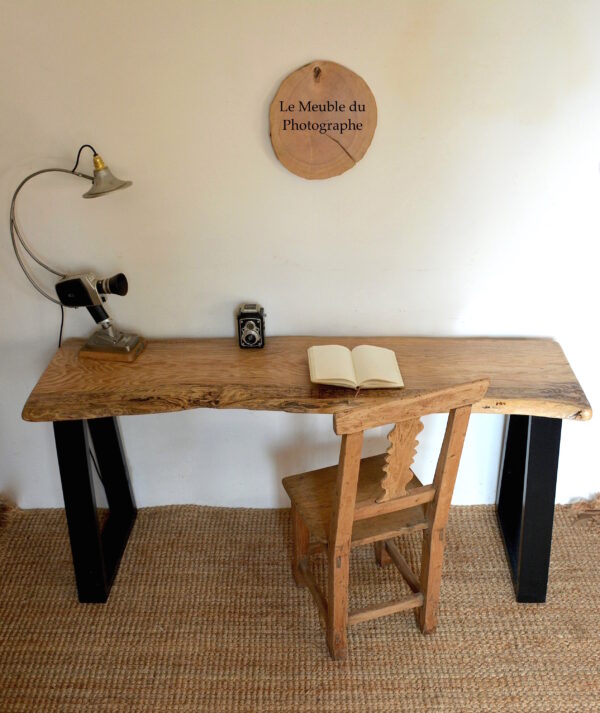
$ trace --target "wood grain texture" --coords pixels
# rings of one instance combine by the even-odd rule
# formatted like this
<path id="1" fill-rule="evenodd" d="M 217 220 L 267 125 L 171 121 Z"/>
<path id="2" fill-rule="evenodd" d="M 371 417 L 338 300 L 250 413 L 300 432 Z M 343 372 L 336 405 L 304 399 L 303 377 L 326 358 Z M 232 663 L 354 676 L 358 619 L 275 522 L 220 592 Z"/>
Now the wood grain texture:
<path id="1" fill-rule="evenodd" d="M 305 586 L 306 583 L 302 575 L 301 564 L 306 561 L 309 555 L 310 538 L 309 531 L 294 505 L 292 503 L 290 521 L 291 519 L 292 545 L 292 571 L 296 584 L 300 587 Z"/>
<path id="2" fill-rule="evenodd" d="M 397 423 L 387 436 L 390 443 L 386 456 L 385 464 L 383 469 L 385 474 L 381 481 L 383 493 L 376 502 L 384 502 L 406 494 L 406 487 L 414 475 L 410 469 L 417 451 L 418 442 L 417 436 L 423 429 L 423 422 L 418 418 Z"/>
<path id="3" fill-rule="evenodd" d="M 347 650 L 348 598 L 349 562 L 353 525 L 353 516 L 361 459 L 363 440 L 363 433 L 357 433 L 342 436 L 339 464 L 332 507 L 327 557 L 328 576 L 327 581 L 327 642 L 331 656 L 335 659 L 345 658 Z"/>
<path id="4" fill-rule="evenodd" d="M 449 409 L 464 405 L 471 405 L 482 400 L 489 386 L 488 378 L 410 395 L 395 389 L 395 395 L 386 400 L 351 405 L 346 409 L 334 414 L 334 431 L 338 435 L 366 430 L 383 424 L 398 423 L 406 420 L 417 419 L 425 415 L 448 412 Z"/>
<path id="5" fill-rule="evenodd" d="M 446 387 L 474 379 L 490 378 L 490 386 L 484 398 L 474 406 L 474 412 L 530 415 L 581 420 L 591 419 L 591 407 L 558 343 L 549 339 L 378 337 L 269 337 L 263 350 L 240 350 L 234 338 L 149 340 L 145 351 L 131 364 L 78 359 L 78 353 L 85 340 L 67 340 L 57 352 L 32 392 L 23 410 L 23 419 L 30 421 L 68 420 L 112 416 L 170 412 L 198 408 L 231 408 L 309 413 L 336 413 L 370 401 L 382 403 L 399 398 L 399 391 L 374 389 L 360 391 L 310 383 L 306 348 L 312 345 L 338 343 L 350 348 L 365 343 L 390 348 L 395 351 L 406 387 L 400 394 L 408 399 L 426 390 Z"/>
<path id="6" fill-rule="evenodd" d="M 303 579 L 305 586 L 307 586 L 318 608 L 321 622 L 325 628 L 327 625 L 327 618 L 328 606 L 326 598 L 317 583 L 309 568 L 306 560 L 301 560 L 299 567 L 299 574 Z"/>
<path id="7" fill-rule="evenodd" d="M 353 625 L 376 618 L 393 614 L 413 608 L 421 607 L 423 603 L 423 595 L 419 592 L 394 600 L 381 604 L 368 607 L 350 612 L 348 618 L 348 625 Z"/>
<path id="8" fill-rule="evenodd" d="M 381 407 L 368 403 L 351 414 L 347 423 L 349 432 L 342 432 L 339 466 L 299 474 L 283 479 L 283 485 L 291 500 L 294 519 L 301 518 L 310 535 L 294 543 L 294 550 L 305 552 L 311 535 L 317 540 L 327 537 L 327 642 L 332 659 L 344 659 L 347 654 L 347 625 L 417 607 L 417 621 L 424 634 L 435 630 L 439 598 L 447 518 L 473 401 L 483 397 L 489 382 L 483 379 L 410 398 L 399 410 L 397 399 Z M 383 541 L 388 555 L 414 593 L 408 597 L 348 613 L 349 555 L 353 544 Z M 428 413 L 449 411 L 446 429 L 432 484 L 424 487 L 410 468 L 415 451 L 416 436 L 423 429 L 419 418 Z M 392 451 L 361 460 L 364 431 L 355 431 L 356 423 L 372 427 L 388 424 L 393 414 L 405 418 L 397 435 L 391 437 Z M 423 530 L 421 572 L 418 579 L 392 541 L 389 525 L 391 517 L 396 525 L 408 526 L 404 531 Z M 376 561 L 385 566 L 386 559 L 380 546 L 375 549 Z M 308 558 L 300 559 L 299 577 L 306 582 L 304 570 Z M 397 470 L 390 468 L 390 455 L 399 457 Z M 379 502 L 382 488 L 393 498 Z M 359 530 L 367 527 L 369 537 L 359 537 Z M 321 607 L 320 597 L 310 589 Z M 414 502 L 415 494 L 419 495 L 419 505 Z M 387 476 L 380 478 L 384 468 Z"/>
<path id="9" fill-rule="evenodd" d="M 113 361 L 130 363 L 136 360 L 145 348 L 146 344 L 146 340 L 141 337 L 137 344 L 133 350 L 129 352 L 117 352 L 105 351 L 94 349 L 89 349 L 84 345 L 79 353 L 79 359 L 90 359 L 106 361 Z"/>
<path id="10" fill-rule="evenodd" d="M 379 567 L 385 567 L 391 564 L 392 560 L 385 546 L 385 541 L 379 540 L 373 543 L 375 560 Z"/>
<path id="11" fill-rule="evenodd" d="M 430 633 L 435 629 L 437 621 L 437 612 L 439 604 L 440 590 L 447 523 L 451 501 L 471 412 L 471 407 L 464 406 L 450 412 L 433 482 L 436 493 L 434 499 L 428 506 L 427 516 L 429 521 L 429 526 L 423 537 L 421 564 L 421 590 L 425 597 L 423 606 L 418 614 L 419 625 L 423 633 Z"/>
<path id="12" fill-rule="evenodd" d="M 271 142 L 276 156 L 287 169 L 299 176 L 309 179 L 326 179 L 340 174 L 353 167 L 365 154 L 372 140 L 377 122 L 377 108 L 374 96 L 365 81 L 351 70 L 334 62 L 317 60 L 297 69 L 283 80 L 270 106 L 269 117 Z M 349 128 L 342 132 L 327 128 L 323 133 L 319 130 L 291 130 L 291 119 L 299 127 L 307 122 L 321 124 L 352 121 L 355 128 Z M 310 101 L 319 106 L 337 101 L 337 106 L 344 104 L 344 111 L 306 110 L 298 103 Z M 354 101 L 364 109 L 354 112 L 350 108 Z"/>
<path id="13" fill-rule="evenodd" d="M 395 512 L 400 505 L 404 508 L 410 508 L 428 503 L 434 499 L 435 489 L 433 485 L 429 485 L 418 487 L 420 482 L 411 470 L 412 479 L 407 484 L 408 493 L 404 495 L 382 502 L 370 500 L 361 501 L 356 503 L 355 509 L 354 520 L 360 520 L 372 518 L 377 516 Z"/>
<path id="14" fill-rule="evenodd" d="M 380 494 L 380 483 L 385 457 L 385 453 L 362 459 L 360 465 L 360 475 L 357 488 L 351 535 L 353 547 L 382 539 L 382 531 L 387 539 L 409 532 L 427 528 L 427 520 L 424 502 L 430 502 L 433 498 L 434 492 L 431 486 L 423 486 L 415 475 L 408 485 L 409 494 L 401 499 L 401 505 L 408 509 L 398 511 L 398 503 L 389 504 L 397 511 L 387 511 L 387 505 L 375 504 L 374 500 Z M 327 543 L 330 539 L 330 531 L 331 517 L 336 495 L 335 491 L 339 467 L 336 465 L 325 468 L 284 478 L 283 485 L 299 515 L 305 523 L 316 542 Z M 410 493 L 415 491 L 425 496 L 412 500 Z"/>
<path id="15" fill-rule="evenodd" d="M 417 592 L 420 591 L 420 584 L 419 579 L 411 569 L 408 563 L 399 550 L 395 543 L 391 540 L 384 541 L 384 546 L 391 560 L 395 565 L 405 581 L 413 592 Z"/>

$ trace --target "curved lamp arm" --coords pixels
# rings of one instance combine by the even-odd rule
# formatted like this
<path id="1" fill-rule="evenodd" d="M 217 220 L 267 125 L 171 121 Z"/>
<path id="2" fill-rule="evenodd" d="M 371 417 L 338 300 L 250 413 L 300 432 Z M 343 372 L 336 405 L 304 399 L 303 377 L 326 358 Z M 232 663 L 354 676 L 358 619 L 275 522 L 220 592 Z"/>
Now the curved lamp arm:
<path id="1" fill-rule="evenodd" d="M 104 295 L 113 293 L 123 295 L 127 293 L 127 281 L 122 272 L 110 278 L 99 279 L 90 273 L 70 275 L 50 266 L 38 257 L 29 246 L 20 231 L 16 218 L 16 201 L 23 186 L 35 177 L 45 173 L 58 172 L 70 174 L 90 181 L 92 185 L 82 198 L 94 198 L 130 186 L 132 181 L 122 180 L 114 176 L 102 158 L 90 144 L 84 144 L 79 148 L 74 167 L 70 170 L 63 168 L 50 168 L 42 169 L 30 174 L 19 183 L 12 197 L 10 208 L 10 234 L 15 255 L 20 266 L 32 286 L 45 298 L 60 306 L 62 315 L 59 339 L 59 348 L 61 344 L 64 319 L 64 307 L 86 307 L 94 319 L 101 327 L 88 341 L 82 351 L 89 356 L 118 359 L 125 361 L 133 361 L 144 348 L 145 342 L 137 335 L 124 333 L 114 328 L 109 316 L 103 306 Z M 47 292 L 38 282 L 21 252 L 21 247 L 30 258 L 47 271 L 60 278 L 55 287 L 58 299 Z M 94 176 L 77 172 L 80 157 L 84 148 L 88 148 L 93 152 Z"/>
<path id="2" fill-rule="evenodd" d="M 36 280 L 19 251 L 18 243 L 35 262 L 46 270 L 62 279 L 66 277 L 65 273 L 50 266 L 37 257 L 20 232 L 16 219 L 15 211 L 16 201 L 19 193 L 25 184 L 38 175 L 51 172 L 62 172 L 92 181 L 92 188 L 84 194 L 83 198 L 93 198 L 131 185 L 131 181 L 124 181 L 115 177 L 91 144 L 84 144 L 79 148 L 74 167 L 70 170 L 62 168 L 48 168 L 34 172 L 21 181 L 13 195 L 10 208 L 10 232 L 13 248 L 17 259 L 22 269 L 29 281 L 38 292 L 54 303 L 62 306 L 61 302 L 44 290 Z M 85 148 L 89 148 L 93 152 L 94 170 L 93 176 L 76 171 L 82 152 Z"/>
<path id="3" fill-rule="evenodd" d="M 62 279 L 67 274 L 49 266 L 36 256 L 26 242 L 19 230 L 16 220 L 15 211 L 16 201 L 19 193 L 25 184 L 36 176 L 46 173 L 53 172 L 60 172 L 69 174 L 92 181 L 93 177 L 73 170 L 58 168 L 50 168 L 37 171 L 31 174 L 21 181 L 14 193 L 11 201 L 10 212 L 10 232 L 13 248 L 17 259 L 28 280 L 38 292 L 54 303 L 60 305 L 60 301 L 49 294 L 38 284 L 26 265 L 18 249 L 17 240 L 30 257 L 38 264 L 45 269 Z"/>

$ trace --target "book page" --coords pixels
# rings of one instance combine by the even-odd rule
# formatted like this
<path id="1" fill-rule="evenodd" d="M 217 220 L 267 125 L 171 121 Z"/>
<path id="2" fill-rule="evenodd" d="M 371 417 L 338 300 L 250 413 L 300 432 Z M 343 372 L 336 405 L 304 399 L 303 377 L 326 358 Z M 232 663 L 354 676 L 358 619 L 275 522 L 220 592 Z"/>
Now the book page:
<path id="1" fill-rule="evenodd" d="M 311 346 L 308 350 L 309 365 L 311 381 L 315 383 L 322 383 L 356 388 L 356 380 L 351 352 L 348 348 L 338 345 Z"/>
<path id="2" fill-rule="evenodd" d="M 403 387 L 403 382 L 394 351 L 386 348 L 365 345 L 361 345 L 352 349 L 352 356 L 354 363 L 357 384 L 362 387 L 377 387 L 382 388 Z"/>

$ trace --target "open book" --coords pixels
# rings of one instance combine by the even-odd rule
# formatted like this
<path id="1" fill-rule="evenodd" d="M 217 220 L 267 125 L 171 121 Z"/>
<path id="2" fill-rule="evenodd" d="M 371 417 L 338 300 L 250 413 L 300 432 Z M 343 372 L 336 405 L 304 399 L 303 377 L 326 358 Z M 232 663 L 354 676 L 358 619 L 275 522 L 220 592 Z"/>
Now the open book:
<path id="1" fill-rule="evenodd" d="M 310 346 L 308 353 L 310 376 L 312 382 L 354 388 L 400 388 L 404 386 L 402 378 L 394 351 L 386 348 L 364 345 L 358 346 L 351 350 L 346 347 L 337 345 Z"/>

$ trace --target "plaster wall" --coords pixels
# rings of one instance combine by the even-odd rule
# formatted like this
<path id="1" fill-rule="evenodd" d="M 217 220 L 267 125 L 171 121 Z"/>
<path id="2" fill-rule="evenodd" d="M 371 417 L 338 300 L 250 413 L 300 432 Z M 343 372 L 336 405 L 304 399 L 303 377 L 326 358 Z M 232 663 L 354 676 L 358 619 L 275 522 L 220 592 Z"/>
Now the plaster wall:
<path id="1" fill-rule="evenodd" d="M 598 311 L 600 60 L 597 44 L 600 4 L 594 1 L 506 0 L 502 2 L 394 0 L 199 2 L 3 0 L 0 28 L 0 202 L 6 217 L 0 248 L 0 491 L 14 496 L 22 507 L 63 505 L 50 426 L 20 421 L 21 407 L 56 347 L 60 310 L 35 293 L 17 267 L 8 237 L 8 205 L 16 184 L 32 170 L 55 165 L 70 168 L 79 144 L 93 143 L 117 175 L 134 180 L 134 187 L 93 202 L 79 199 L 87 185 L 68 175 L 42 176 L 22 191 L 19 215 L 24 231 L 43 257 L 68 271 L 90 269 L 103 276 L 123 270 L 131 283 L 128 297 L 110 299 L 109 309 L 121 327 L 150 336 L 234 336 L 233 310 L 240 301 L 258 300 L 266 307 L 268 334 L 541 335 L 559 339 L 593 406 L 600 401 Z M 252 506 L 286 505 L 280 476 L 336 461 L 338 448 L 329 417 L 207 410 L 121 419 L 138 505 L 180 502 Z M 378 102 L 378 126 L 368 155 L 351 171 L 326 181 L 306 181 L 288 172 L 275 158 L 268 137 L 268 106 L 280 82 L 290 71 L 314 59 L 332 59 L 353 69 L 367 81 Z M 453 502 L 482 503 L 494 501 L 504 426 L 502 416 L 474 416 Z M 557 498 L 562 502 L 599 491 L 600 422 L 564 423 Z M 86 336 L 94 325 L 80 309 L 67 313 L 65 336 Z M 436 420 L 418 464 L 427 469 L 434 461 L 442 423 Z M 382 446 L 382 434 L 375 434 L 367 448 Z"/>

